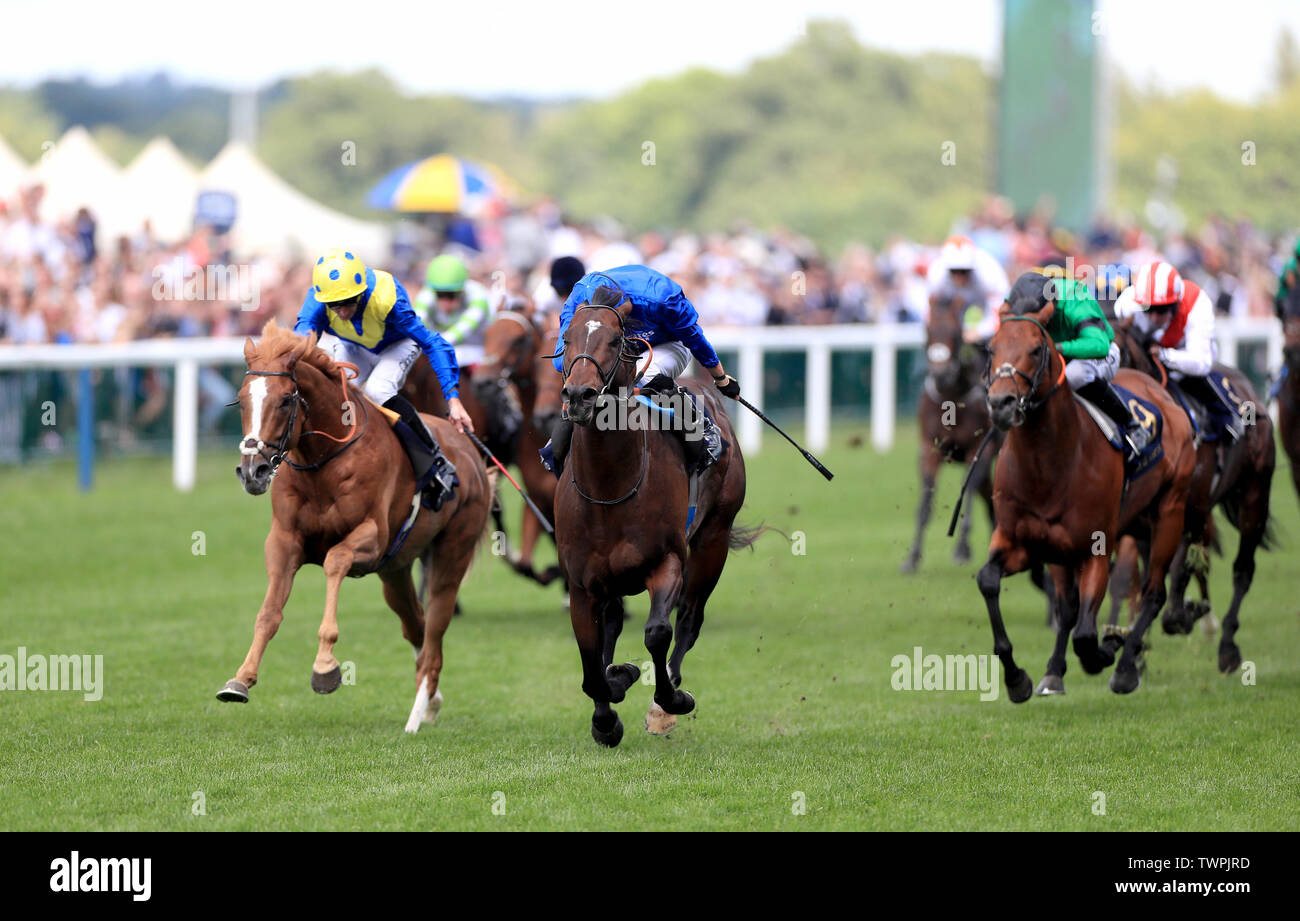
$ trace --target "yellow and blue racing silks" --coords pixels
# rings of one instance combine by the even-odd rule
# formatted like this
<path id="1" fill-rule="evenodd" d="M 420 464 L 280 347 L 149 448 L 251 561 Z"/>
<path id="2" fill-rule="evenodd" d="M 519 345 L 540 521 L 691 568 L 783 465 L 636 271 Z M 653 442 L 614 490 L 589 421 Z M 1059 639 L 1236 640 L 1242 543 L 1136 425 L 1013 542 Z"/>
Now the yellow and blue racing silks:
<path id="1" fill-rule="evenodd" d="M 361 307 L 348 322 L 341 319 L 316 299 L 314 290 L 310 289 L 300 310 L 294 329 L 297 334 L 330 333 L 343 340 L 357 344 L 377 354 L 399 340 L 410 338 L 415 341 L 426 355 L 438 377 L 444 396 L 450 399 L 458 396 L 458 363 L 453 346 L 437 333 L 428 329 L 414 312 L 405 289 L 390 273 L 367 269 L 365 290 Z"/>

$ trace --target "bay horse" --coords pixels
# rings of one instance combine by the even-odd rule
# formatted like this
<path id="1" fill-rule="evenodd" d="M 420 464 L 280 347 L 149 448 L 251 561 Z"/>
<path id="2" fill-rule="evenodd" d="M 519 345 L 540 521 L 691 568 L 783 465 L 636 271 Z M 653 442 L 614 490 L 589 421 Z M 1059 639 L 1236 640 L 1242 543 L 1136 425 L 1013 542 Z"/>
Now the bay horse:
<path id="1" fill-rule="evenodd" d="M 641 673 L 636 663 L 613 664 L 615 646 L 623 624 L 623 597 L 649 592 L 651 605 L 643 637 L 654 663 L 655 689 L 645 729 L 662 735 L 696 705 L 693 696 L 681 689 L 683 658 L 699 637 L 707 600 L 719 581 L 729 550 L 752 545 L 761 530 L 737 527 L 734 522 L 745 496 L 745 463 L 716 389 L 683 382 L 709 410 L 730 446 L 701 476 L 696 514 L 688 523 L 688 487 L 682 443 L 678 433 L 651 431 L 650 413 L 627 412 L 627 424 L 605 424 L 606 409 L 630 398 L 638 357 L 629 344 L 633 333 L 627 326 L 632 304 L 607 289 L 597 289 L 591 302 L 578 307 L 562 341 L 563 397 L 576 428 L 554 499 L 556 538 L 561 564 L 569 580 L 571 622 L 582 662 L 584 691 L 595 703 L 590 730 L 596 742 L 612 748 L 622 741 L 623 725 L 611 704 L 620 702 Z M 674 632 L 669 617 L 676 607 L 676 643 L 669 658 Z"/>
<path id="2" fill-rule="evenodd" d="M 269 587 L 255 621 L 253 643 L 243 664 L 216 696 L 224 702 L 248 702 L 267 645 L 279 628 L 296 573 L 305 564 L 321 565 L 326 575 L 326 598 L 310 685 L 318 693 L 331 693 L 341 685 L 341 669 L 333 650 L 338 639 L 339 592 L 343 579 L 378 572 L 388 606 L 399 616 L 404 638 L 415 648 L 417 693 L 405 729 L 416 733 L 422 721 L 433 721 L 441 705 L 442 640 L 453 613 L 458 591 L 485 529 L 496 480 L 470 442 L 449 420 L 425 415 L 426 424 L 456 468 L 461 485 L 437 513 L 418 502 L 409 460 L 381 410 L 344 379 L 345 368 L 317 347 L 315 334 L 303 338 L 269 321 L 258 343 L 248 339 L 243 350 L 248 368 L 239 396 L 244 437 L 236 473 L 248 494 L 261 495 L 271 488 L 271 524 L 264 548 Z M 430 578 L 423 606 L 411 579 L 411 567 L 420 558 Z"/>
<path id="3" fill-rule="evenodd" d="M 551 364 L 558 333 L 545 334 L 528 313 L 520 310 L 501 310 L 484 333 L 483 357 L 473 369 L 472 384 L 483 406 L 495 406 L 511 392 L 516 394 L 522 421 L 516 443 L 510 450 L 529 496 L 554 527 L 553 509 L 556 479 L 542 464 L 538 451 L 546 444 L 560 407 L 559 378 Z M 516 572 L 545 586 L 560 575 L 559 565 L 553 565 L 540 574 L 533 569 L 532 556 L 544 529 L 531 512 L 523 508 L 519 552 L 506 557 Z M 544 398 L 539 427 L 539 396 Z"/>
<path id="4" fill-rule="evenodd" d="M 1171 565 L 1169 599 L 1160 623 L 1165 634 L 1188 634 L 1197 620 L 1211 612 L 1207 578 L 1210 550 L 1219 548 L 1212 512 L 1219 507 L 1239 534 L 1238 551 L 1233 563 L 1233 597 L 1222 623 L 1218 667 L 1225 674 L 1235 671 L 1243 659 L 1235 642 L 1241 605 L 1252 584 L 1257 550 L 1274 547 L 1270 514 L 1271 484 L 1276 462 L 1273 426 L 1251 381 L 1241 370 L 1215 362 L 1213 370 L 1225 376 L 1234 392 L 1257 409 L 1241 440 L 1200 441 L 1197 447 L 1197 460 L 1186 508 L 1185 537 Z M 1169 374 L 1131 323 L 1122 320 L 1117 326 L 1116 338 L 1121 345 L 1121 360 L 1158 380 L 1165 389 L 1170 385 Z M 1184 597 L 1191 575 L 1196 574 L 1203 601 L 1189 605 Z"/>
<path id="5" fill-rule="evenodd" d="M 1001 439 L 996 435 L 978 459 L 973 456 L 992 425 L 985 400 L 983 356 L 979 349 L 963 341 L 962 311 L 966 305 L 958 295 L 931 295 L 926 347 L 927 375 L 918 407 L 918 425 L 920 441 L 919 464 L 921 487 L 913 545 L 900 568 L 903 573 L 915 573 L 921 558 L 924 532 L 930 518 L 937 475 L 944 462 L 977 466 L 971 473 L 971 489 L 979 492 L 992 523 L 993 515 L 991 470 Z M 966 564 L 971 558 L 969 538 L 974 501 L 963 516 L 953 557 L 955 563 Z"/>
<path id="6" fill-rule="evenodd" d="M 1097 674 L 1116 660 L 1117 637 L 1098 643 L 1096 616 L 1106 590 L 1111 551 L 1120 535 L 1131 534 L 1149 540 L 1150 550 L 1139 620 L 1127 638 L 1109 685 L 1116 693 L 1132 693 L 1141 683 L 1136 663 L 1145 631 L 1165 600 L 1165 571 L 1182 538 L 1185 502 L 1195 463 L 1190 423 L 1172 398 L 1154 380 L 1131 370 L 1119 370 L 1115 382 L 1158 408 L 1163 416 L 1161 459 L 1126 483 L 1124 454 L 1112 448 L 1086 409 L 1077 402 L 1065 378 L 1065 361 L 1047 330 L 1056 305 L 1051 301 L 1035 312 L 1012 313 L 1004 306 L 1001 326 L 992 339 L 988 399 L 992 422 L 1007 435 L 996 468 L 994 487 L 995 526 L 987 562 L 977 574 L 1011 702 L 1024 703 L 1034 692 L 1033 680 L 1016 663 L 998 602 L 1002 579 L 1040 562 L 1050 565 L 1059 627 L 1038 694 L 1063 694 L 1067 637 L 1073 632 L 1073 647 L 1086 673 Z"/>

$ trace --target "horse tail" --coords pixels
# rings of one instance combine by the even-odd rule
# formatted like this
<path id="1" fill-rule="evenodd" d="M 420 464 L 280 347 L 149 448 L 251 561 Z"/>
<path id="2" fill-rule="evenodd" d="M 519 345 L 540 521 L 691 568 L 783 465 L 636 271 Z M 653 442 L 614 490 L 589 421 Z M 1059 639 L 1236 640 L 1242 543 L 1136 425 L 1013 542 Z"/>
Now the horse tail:
<path id="1" fill-rule="evenodd" d="M 767 531 L 773 531 L 784 534 L 778 529 L 761 523 L 757 526 L 750 527 L 733 523 L 728 534 L 728 548 L 732 551 L 748 548 L 752 549 L 753 545 L 762 534 Z"/>

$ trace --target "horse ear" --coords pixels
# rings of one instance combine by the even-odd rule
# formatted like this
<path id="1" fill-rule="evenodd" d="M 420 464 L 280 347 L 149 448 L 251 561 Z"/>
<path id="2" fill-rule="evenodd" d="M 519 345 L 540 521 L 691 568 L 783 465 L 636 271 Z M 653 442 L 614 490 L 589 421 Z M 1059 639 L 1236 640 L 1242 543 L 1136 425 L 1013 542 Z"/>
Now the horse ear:
<path id="1" fill-rule="evenodd" d="M 256 346 L 252 338 L 253 337 L 247 337 L 244 345 L 243 352 L 246 364 L 251 364 L 253 358 L 256 353 Z"/>
<path id="2" fill-rule="evenodd" d="M 299 345 L 290 352 L 288 365 L 291 370 L 298 361 L 307 355 L 310 351 L 316 347 L 317 335 L 315 330 L 303 338 Z"/>
<path id="3" fill-rule="evenodd" d="M 1056 308 L 1056 301 L 1049 301 L 1033 316 L 1042 325 L 1047 326 L 1051 321 L 1054 316 Z"/>
<path id="4" fill-rule="evenodd" d="M 619 306 L 615 308 L 616 311 L 624 322 L 626 322 L 633 307 L 631 300 L 624 300 Z"/>
<path id="5" fill-rule="evenodd" d="M 998 314 L 999 320 L 1003 320 L 1012 315 L 1009 301 L 1004 300 L 998 309 Z"/>

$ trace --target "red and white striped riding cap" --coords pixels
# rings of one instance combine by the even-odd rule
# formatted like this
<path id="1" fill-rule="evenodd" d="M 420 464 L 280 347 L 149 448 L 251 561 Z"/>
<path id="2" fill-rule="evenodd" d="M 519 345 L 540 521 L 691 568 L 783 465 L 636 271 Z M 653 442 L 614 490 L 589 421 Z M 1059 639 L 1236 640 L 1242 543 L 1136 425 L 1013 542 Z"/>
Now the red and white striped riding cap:
<path id="1" fill-rule="evenodd" d="M 1179 273 L 1171 264 L 1162 261 L 1150 263 L 1141 268 L 1134 286 L 1134 295 L 1137 304 L 1145 307 L 1175 303 L 1182 299 L 1184 288 L 1183 281 Z"/>

